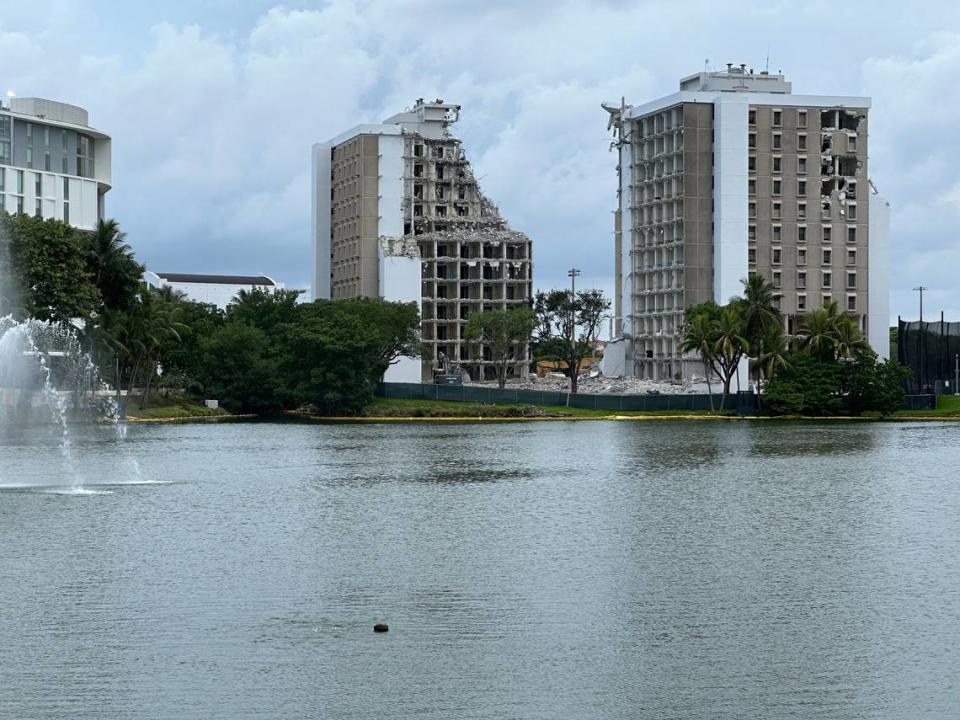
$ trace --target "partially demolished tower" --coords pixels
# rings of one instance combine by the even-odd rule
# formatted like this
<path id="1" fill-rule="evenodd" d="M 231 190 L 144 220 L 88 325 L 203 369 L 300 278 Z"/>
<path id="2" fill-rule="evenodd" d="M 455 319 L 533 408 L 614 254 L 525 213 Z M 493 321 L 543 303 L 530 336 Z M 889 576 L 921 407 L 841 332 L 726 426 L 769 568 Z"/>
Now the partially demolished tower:
<path id="1" fill-rule="evenodd" d="M 701 362 L 680 352 L 683 313 L 688 306 L 712 300 L 722 304 L 742 292 L 741 279 L 756 273 L 773 283 L 787 334 L 795 333 L 802 315 L 831 301 L 857 320 L 879 355 L 887 355 L 888 315 L 886 254 L 888 206 L 873 190 L 868 178 L 868 98 L 791 94 L 791 84 L 782 76 L 731 65 L 725 71 L 698 73 L 681 80 L 679 92 L 639 106 L 605 103 L 618 155 L 618 207 L 615 214 L 617 327 L 621 337 L 607 352 L 622 352 L 625 374 L 661 380 L 703 374 Z"/>
<path id="2" fill-rule="evenodd" d="M 392 368 L 388 380 L 433 382 L 435 374 L 457 365 L 476 379 L 493 378 L 495 370 L 490 350 L 465 340 L 464 329 L 470 314 L 489 309 L 506 309 L 529 304 L 532 293 L 532 247 L 528 236 L 510 229 L 496 207 L 481 191 L 460 142 L 449 130 L 459 117 L 460 107 L 440 100 L 429 102 L 419 99 L 413 107 L 376 125 L 361 125 L 325 143 L 313 145 L 313 221 L 314 243 L 313 298 L 383 297 L 390 300 L 418 301 L 421 311 L 424 354 L 415 372 L 413 366 Z M 516 357 L 514 375 L 525 378 L 529 361 L 527 346 Z M 409 267 L 415 263 L 421 271 L 415 289 Z"/>

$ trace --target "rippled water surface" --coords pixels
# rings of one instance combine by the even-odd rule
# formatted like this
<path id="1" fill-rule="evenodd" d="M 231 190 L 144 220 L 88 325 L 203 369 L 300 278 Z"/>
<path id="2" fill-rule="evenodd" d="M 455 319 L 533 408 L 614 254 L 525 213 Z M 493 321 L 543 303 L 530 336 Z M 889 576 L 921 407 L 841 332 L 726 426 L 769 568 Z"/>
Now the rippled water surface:
<path id="1" fill-rule="evenodd" d="M 592 423 L 352 425 L 245 424 L 132 427 L 123 446 L 110 431 L 89 430 L 73 438 L 87 495 L 62 494 L 63 460 L 51 437 L 14 431 L 0 439 L 0 718 L 93 718 L 957 718 L 960 712 L 960 424 Z M 389 634 L 371 632 L 379 621 L 390 623 Z"/>

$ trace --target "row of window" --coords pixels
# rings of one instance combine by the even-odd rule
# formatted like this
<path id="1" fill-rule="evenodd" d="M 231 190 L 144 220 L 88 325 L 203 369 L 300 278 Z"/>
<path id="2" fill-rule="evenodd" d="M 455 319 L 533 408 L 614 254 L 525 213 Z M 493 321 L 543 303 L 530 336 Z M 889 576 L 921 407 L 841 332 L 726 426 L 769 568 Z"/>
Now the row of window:
<path id="1" fill-rule="evenodd" d="M 771 254 L 771 265 L 782 265 L 783 251 L 782 247 L 775 246 L 770 248 Z M 821 251 L 821 264 L 827 266 L 833 265 L 833 249 L 824 247 Z M 807 263 L 807 247 L 798 247 L 796 250 L 796 264 L 804 267 Z M 856 266 L 857 262 L 857 248 L 848 248 L 846 251 L 846 264 L 852 266 Z M 750 247 L 748 250 L 748 261 L 752 264 L 756 264 L 756 248 Z"/>
<path id="2" fill-rule="evenodd" d="M 774 150 L 780 150 L 784 149 L 783 138 L 783 133 L 773 131 L 771 135 L 769 147 Z M 858 150 L 858 137 L 853 134 L 846 134 L 846 153 L 856 153 Z M 799 133 L 795 135 L 796 141 L 796 149 L 800 151 L 808 150 L 807 133 Z M 757 132 L 751 131 L 748 136 L 748 147 L 751 149 L 757 149 Z M 824 138 L 822 150 L 832 150 L 841 151 L 840 147 L 834 148 L 832 138 Z"/>
<path id="3" fill-rule="evenodd" d="M 807 123 L 808 114 L 806 109 L 796 109 L 796 126 L 799 128 L 807 128 Z M 772 126 L 777 127 L 782 127 L 783 123 L 783 109 L 773 109 L 771 119 Z M 748 113 L 748 121 L 751 126 L 756 125 L 756 121 L 757 113 L 756 109 L 750 109 Z"/>
<path id="4" fill-rule="evenodd" d="M 833 275 L 832 271 L 826 270 L 821 272 L 821 289 L 828 289 L 832 288 Z M 846 290 L 857 290 L 857 273 L 853 271 L 846 272 Z M 803 270 L 799 270 L 796 274 L 796 283 L 795 287 L 798 289 L 806 289 L 807 285 L 807 271 Z M 774 288 L 782 288 L 782 272 L 775 269 L 772 273 L 771 281 Z"/>
<path id="5" fill-rule="evenodd" d="M 840 215 L 849 220 L 857 220 L 857 205 L 853 203 L 842 203 L 840 207 Z M 775 220 L 783 219 L 783 205 L 781 201 L 772 201 L 770 217 Z M 830 200 L 822 200 L 821 205 L 821 220 L 832 220 L 832 204 Z M 796 219 L 803 220 L 808 219 L 808 204 L 804 201 L 798 201 L 796 205 Z M 748 217 L 752 219 L 757 218 L 757 201 L 749 201 L 748 206 Z M 850 242 L 856 241 L 854 237 Z"/>
<path id="6" fill-rule="evenodd" d="M 782 225 L 771 225 L 772 242 L 782 242 L 783 238 Z M 807 225 L 797 225 L 796 243 L 806 243 L 807 239 Z M 823 243 L 831 243 L 833 238 L 831 225 L 824 225 L 821 229 L 821 238 Z M 847 226 L 847 243 L 851 244 L 855 244 L 857 239 L 857 230 L 856 226 Z M 748 227 L 748 240 L 753 241 L 757 241 L 757 225 L 750 224 Z"/>

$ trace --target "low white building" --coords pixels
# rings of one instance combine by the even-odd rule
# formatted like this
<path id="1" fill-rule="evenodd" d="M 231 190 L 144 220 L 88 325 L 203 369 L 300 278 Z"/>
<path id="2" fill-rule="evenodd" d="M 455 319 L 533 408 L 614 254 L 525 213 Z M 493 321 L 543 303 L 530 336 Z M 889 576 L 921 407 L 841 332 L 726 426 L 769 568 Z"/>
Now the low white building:
<path id="1" fill-rule="evenodd" d="M 184 294 L 189 300 L 200 303 L 211 304 L 224 310 L 236 297 L 241 290 L 250 291 L 256 289 L 272 292 L 284 289 L 284 285 L 264 275 L 254 276 L 241 276 L 152 272 L 148 271 L 144 273 L 144 282 L 156 289 L 169 287 Z"/>

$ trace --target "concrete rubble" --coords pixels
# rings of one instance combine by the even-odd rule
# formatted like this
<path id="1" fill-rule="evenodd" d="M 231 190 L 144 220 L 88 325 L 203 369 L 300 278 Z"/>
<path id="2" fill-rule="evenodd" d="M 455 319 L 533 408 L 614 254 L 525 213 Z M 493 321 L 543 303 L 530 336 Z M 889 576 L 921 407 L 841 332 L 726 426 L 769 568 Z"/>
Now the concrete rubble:
<path id="1" fill-rule="evenodd" d="M 654 394 L 689 394 L 697 391 L 689 383 L 676 383 L 660 382 L 638 378 L 609 378 L 602 375 L 591 377 L 584 375 L 579 380 L 577 394 L 627 395 Z M 511 390 L 568 391 L 570 379 L 560 373 L 549 373 L 542 378 L 532 376 L 526 380 L 508 380 L 506 389 Z M 467 384 L 473 387 L 497 387 L 496 382 L 472 382 Z"/>

